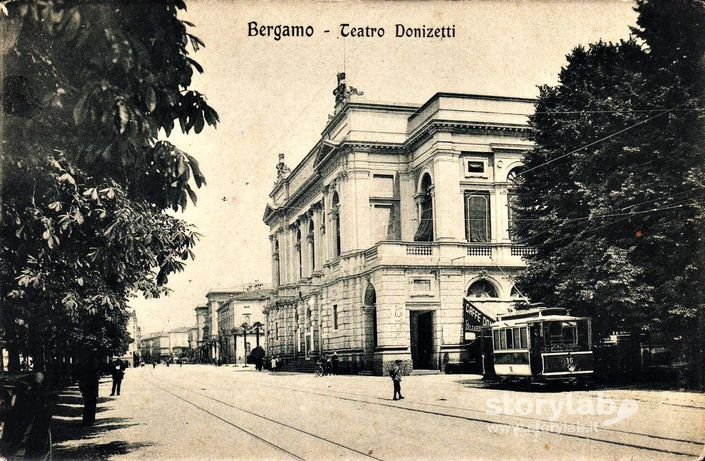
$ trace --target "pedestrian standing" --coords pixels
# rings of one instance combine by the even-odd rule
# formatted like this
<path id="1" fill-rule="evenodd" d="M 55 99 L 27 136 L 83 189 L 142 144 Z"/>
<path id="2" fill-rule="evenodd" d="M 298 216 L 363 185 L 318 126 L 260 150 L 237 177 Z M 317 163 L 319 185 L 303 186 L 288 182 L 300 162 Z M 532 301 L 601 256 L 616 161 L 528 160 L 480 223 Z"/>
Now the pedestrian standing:
<path id="1" fill-rule="evenodd" d="M 120 395 L 121 385 L 124 375 L 124 367 L 123 363 L 120 359 L 116 359 L 111 366 L 112 384 L 112 388 L 110 396 Z"/>
<path id="2" fill-rule="evenodd" d="M 395 360 L 394 366 L 390 369 L 390 376 L 393 382 L 394 387 L 394 391 L 393 400 L 399 400 L 404 398 L 401 394 L 401 377 L 402 373 L 401 366 L 402 360 Z"/>
<path id="3" fill-rule="evenodd" d="M 327 375 L 332 375 L 332 359 L 330 355 L 329 354 L 326 358 L 325 366 Z"/>
<path id="4" fill-rule="evenodd" d="M 271 363 L 270 364 L 272 373 L 277 371 L 277 357 L 275 356 L 274 355 L 271 359 Z"/>
<path id="5" fill-rule="evenodd" d="M 332 364 L 332 373 L 333 375 L 337 375 L 339 370 L 339 358 L 336 351 L 334 351 L 331 358 Z"/>
<path id="6" fill-rule="evenodd" d="M 328 358 L 327 354 L 323 354 L 322 357 L 321 361 L 322 361 L 323 376 L 327 376 L 329 373 L 328 363 Z"/>

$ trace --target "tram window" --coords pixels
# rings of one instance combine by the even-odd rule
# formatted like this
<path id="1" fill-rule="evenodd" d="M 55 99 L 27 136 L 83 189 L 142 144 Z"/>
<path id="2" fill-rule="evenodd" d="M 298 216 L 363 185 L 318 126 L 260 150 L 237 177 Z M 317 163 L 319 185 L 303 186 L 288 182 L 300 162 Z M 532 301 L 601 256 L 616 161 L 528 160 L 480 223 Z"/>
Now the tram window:
<path id="1" fill-rule="evenodd" d="M 576 326 L 575 322 L 563 322 L 561 325 L 561 331 L 562 341 L 564 345 L 574 345 L 577 343 L 576 338 Z"/>
<path id="2" fill-rule="evenodd" d="M 519 330 L 520 332 L 521 328 L 513 328 L 513 340 L 514 348 L 516 349 L 520 349 L 525 347 L 521 345 Z"/>
<path id="3" fill-rule="evenodd" d="M 500 348 L 499 334 L 500 332 L 496 330 L 494 331 L 493 332 L 493 340 L 494 350 L 499 350 Z"/>
<path id="4" fill-rule="evenodd" d="M 499 339 L 500 337 L 500 349 L 507 349 L 506 332 L 506 330 L 500 330 Z"/>
<path id="5" fill-rule="evenodd" d="M 527 335 L 527 329 L 525 328 L 520 328 L 520 340 L 521 348 L 525 350 L 528 346 Z"/>
<path id="6" fill-rule="evenodd" d="M 506 335 L 506 341 L 507 349 L 513 349 L 513 342 L 512 329 L 510 328 L 506 330 L 505 329 Z"/>
<path id="7" fill-rule="evenodd" d="M 584 349 L 588 349 L 590 346 L 590 334 L 587 320 L 577 322 L 578 332 L 578 344 L 580 348 Z"/>

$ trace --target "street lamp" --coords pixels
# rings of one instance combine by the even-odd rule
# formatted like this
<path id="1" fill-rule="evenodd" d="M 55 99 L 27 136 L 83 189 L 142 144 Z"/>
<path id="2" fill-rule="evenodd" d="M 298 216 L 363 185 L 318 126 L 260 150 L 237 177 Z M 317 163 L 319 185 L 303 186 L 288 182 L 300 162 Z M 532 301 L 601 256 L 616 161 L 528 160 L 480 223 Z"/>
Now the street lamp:
<path id="1" fill-rule="evenodd" d="M 247 332 L 248 326 L 247 322 L 246 322 L 242 324 L 243 338 L 243 343 L 245 351 L 245 362 L 244 367 L 247 367 Z"/>

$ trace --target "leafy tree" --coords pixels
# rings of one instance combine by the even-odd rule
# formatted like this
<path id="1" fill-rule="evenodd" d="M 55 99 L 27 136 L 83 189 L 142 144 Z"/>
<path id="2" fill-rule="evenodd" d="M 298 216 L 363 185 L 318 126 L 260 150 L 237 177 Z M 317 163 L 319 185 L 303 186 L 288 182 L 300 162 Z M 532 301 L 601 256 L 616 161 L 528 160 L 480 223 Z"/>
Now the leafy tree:
<path id="1" fill-rule="evenodd" d="M 516 231 L 520 241 L 537 248 L 520 279 L 523 289 L 532 299 L 570 307 L 579 313 L 594 316 L 598 336 L 616 330 L 661 332 L 690 346 L 690 359 L 695 365 L 698 348 L 702 348 L 702 327 L 704 284 L 703 199 L 705 195 L 703 144 L 703 84 L 705 48 L 705 4 L 700 0 L 642 0 L 636 7 L 639 17 L 631 39 L 614 44 L 601 42 L 572 50 L 555 86 L 541 86 L 535 114 L 531 117 L 533 148 L 527 156 L 518 191 Z"/>
<path id="2" fill-rule="evenodd" d="M 111 2 L 18 0 L 3 3 L 9 18 L 22 24 L 17 42 L 4 59 L 3 106 L 4 143 L 0 159 L 4 179 L 0 215 L 0 287 L 5 345 L 11 353 L 11 366 L 16 368 L 18 353 L 30 354 L 38 368 L 79 346 L 108 354 L 123 353 L 130 339 L 126 331 L 128 298 L 138 292 L 152 298 L 165 293 L 169 274 L 182 270 L 199 236 L 192 227 L 164 211 L 184 209 L 189 201 L 196 202 L 195 188 L 206 184 L 196 159 L 160 137 L 160 132 L 169 135 L 177 122 L 183 132 L 201 132 L 206 124 L 216 126 L 219 117 L 200 93 L 189 89 L 194 71 L 204 71 L 190 55 L 189 47 L 196 51 L 204 44 L 188 30 L 194 25 L 177 18 L 177 12 L 186 8 L 181 0 L 153 2 Z"/>

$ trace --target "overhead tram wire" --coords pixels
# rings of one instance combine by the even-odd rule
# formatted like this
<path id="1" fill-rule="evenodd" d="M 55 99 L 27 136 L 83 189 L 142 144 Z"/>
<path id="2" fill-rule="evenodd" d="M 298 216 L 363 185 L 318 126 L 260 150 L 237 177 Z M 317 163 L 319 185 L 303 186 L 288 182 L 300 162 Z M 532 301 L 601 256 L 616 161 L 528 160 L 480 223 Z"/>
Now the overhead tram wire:
<path id="1" fill-rule="evenodd" d="M 571 238 L 576 240 L 585 234 L 591 232 L 622 222 L 637 214 L 639 212 L 629 214 L 619 219 L 594 227 L 587 227 L 580 232 L 574 235 L 568 235 L 555 240 L 549 240 L 537 245 L 545 245 L 557 243 Z M 688 202 L 680 205 L 664 208 L 652 210 L 645 210 L 645 212 L 668 211 L 674 209 L 682 208 L 689 205 Z M 548 232 L 548 229 L 531 237 L 534 238 Z M 603 217 L 616 217 L 620 215 L 606 216 Z"/>
<path id="2" fill-rule="evenodd" d="M 606 217 L 629 216 L 641 214 L 666 210 L 674 208 L 674 205 L 687 204 L 687 202 L 696 201 L 700 198 L 697 197 L 692 197 L 684 199 L 678 200 L 664 205 L 660 207 L 653 208 L 648 210 L 644 210 L 628 212 L 603 213 L 571 218 L 563 218 L 563 220 L 560 224 L 570 223 L 571 222 Z M 543 218 L 513 218 L 512 221 L 521 221 L 525 222 L 530 221 L 541 221 Z M 629 208 L 654 201 L 659 199 L 654 199 L 652 200 L 646 201 L 639 204 L 630 205 Z M 681 194 L 674 194 L 674 195 L 666 197 L 667 198 Z M 624 210 L 626 207 L 621 209 Z"/>
<path id="3" fill-rule="evenodd" d="M 674 202 L 665 207 L 656 208 L 649 210 L 644 210 L 639 212 L 607 214 L 601 215 L 595 215 L 587 217 L 574 218 L 565 220 L 557 225 L 560 226 L 569 223 L 589 219 L 598 219 L 603 218 L 624 216 L 620 219 L 591 229 L 593 230 L 597 230 L 618 222 L 626 220 L 633 216 L 644 214 L 670 210 L 695 205 L 695 203 L 688 203 L 689 201 L 698 200 L 697 197 Z M 546 229 L 536 234 L 531 236 L 531 238 L 536 238 L 548 232 L 554 228 Z M 557 240 L 552 240 L 550 243 L 558 242 L 575 236 L 569 235 Z M 577 236 L 584 234 L 585 230 L 580 232 Z M 533 221 L 539 221 L 541 218 L 538 218 Z"/>
<path id="4" fill-rule="evenodd" d="M 675 110 L 677 108 L 673 108 L 662 111 L 657 114 L 640 121 L 620 130 L 583 146 L 573 150 L 535 166 L 521 171 L 517 173 L 517 176 L 521 176 L 529 172 L 545 166 L 581 151 L 633 129 L 642 125 L 661 116 L 669 113 Z"/>

